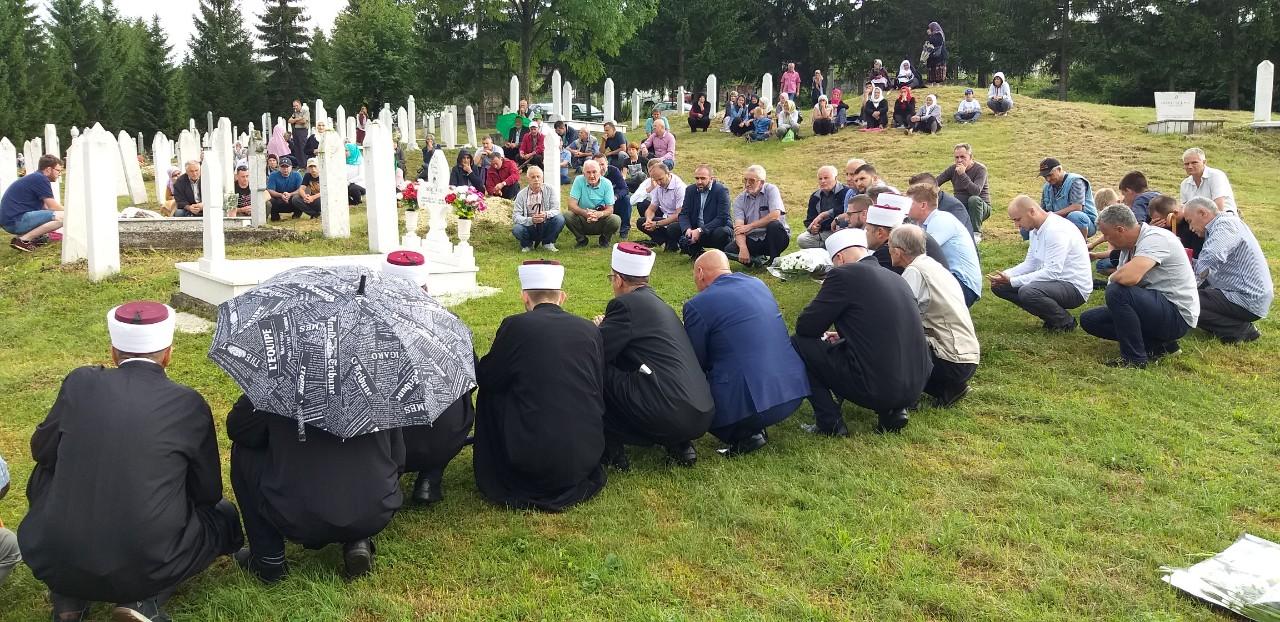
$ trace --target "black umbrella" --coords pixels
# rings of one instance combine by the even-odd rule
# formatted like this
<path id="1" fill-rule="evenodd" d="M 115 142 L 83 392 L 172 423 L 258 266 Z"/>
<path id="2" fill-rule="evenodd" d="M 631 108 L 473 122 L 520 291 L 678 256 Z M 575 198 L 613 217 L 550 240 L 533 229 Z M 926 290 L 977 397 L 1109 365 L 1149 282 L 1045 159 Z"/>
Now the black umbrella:
<path id="1" fill-rule="evenodd" d="M 250 291 L 221 304 L 209 356 L 237 382 L 257 409 L 297 419 L 300 440 L 305 437 L 304 423 L 346 438 L 390 428 L 429 424 L 462 395 L 476 386 L 471 332 L 459 319 L 407 279 L 387 277 L 359 266 L 299 267 L 279 274 Z"/>

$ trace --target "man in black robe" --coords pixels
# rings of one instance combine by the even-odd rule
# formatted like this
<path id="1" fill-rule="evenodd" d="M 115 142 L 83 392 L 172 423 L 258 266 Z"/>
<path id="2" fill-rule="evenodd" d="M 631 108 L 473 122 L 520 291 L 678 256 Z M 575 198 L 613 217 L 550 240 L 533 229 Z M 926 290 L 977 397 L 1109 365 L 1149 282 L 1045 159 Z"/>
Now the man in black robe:
<path id="1" fill-rule="evenodd" d="M 610 280 L 615 297 L 608 304 L 605 315 L 595 318 L 604 340 L 605 376 L 605 462 L 625 471 L 630 465 L 623 445 L 662 445 L 673 460 L 684 466 L 693 466 L 698 456 L 691 442 L 709 430 L 715 407 L 707 381 L 683 325 L 672 309 L 647 284 L 656 256 L 652 250 L 636 243 L 624 242 L 614 246 Z"/>
<path id="2" fill-rule="evenodd" d="M 475 476 L 479 490 L 492 504 L 557 512 L 591 498 L 605 486 L 606 476 L 600 462 L 604 448 L 603 419 L 603 346 L 599 330 L 588 321 L 565 312 L 560 306 L 566 297 L 561 288 L 565 269 L 557 261 L 526 261 L 519 269 L 523 302 L 527 312 L 503 319 L 488 354 L 480 360 L 477 370 L 479 388 L 473 455 Z"/>
<path id="3" fill-rule="evenodd" d="M 888 241 L 893 229 L 903 224 L 911 204 L 911 197 L 882 191 L 878 196 L 874 203 L 865 195 L 860 195 L 851 201 L 848 208 L 850 212 L 858 208 L 865 209 L 867 213 L 864 227 L 868 243 L 867 248 L 882 267 L 892 270 L 897 274 L 902 274 L 904 269 L 892 265 Z M 946 257 L 938 243 L 930 236 L 926 236 L 926 254 L 944 267 L 949 267 Z"/>
<path id="4" fill-rule="evenodd" d="M 216 557 L 233 553 L 243 542 L 237 510 L 222 495 L 221 467 L 213 421 L 208 404 L 196 391 L 167 379 L 174 325 L 174 310 L 157 302 L 131 302 L 111 310 L 107 318 L 116 370 L 97 366 L 79 368 L 68 375 L 50 412 L 31 437 L 31 451 L 36 464 L 27 485 L 29 510 L 18 531 L 21 551 L 34 576 L 50 588 L 54 620 L 82 620 L 91 601 L 117 603 L 113 620 L 169 620 L 161 608 L 180 584 L 208 567 Z"/>
<path id="5" fill-rule="evenodd" d="M 859 229 L 842 229 L 828 238 L 826 246 L 835 267 L 829 271 L 819 292 L 797 319 L 793 342 L 808 371 L 811 392 L 809 399 L 815 414 L 815 425 L 805 427 L 806 431 L 833 436 L 847 436 L 848 430 L 832 393 L 876 412 L 878 416 L 877 432 L 897 432 L 908 424 L 907 408 L 916 403 L 932 370 L 930 353 L 913 293 L 901 277 L 881 268 L 873 256 L 867 254 L 865 232 Z"/>
<path id="6" fill-rule="evenodd" d="M 374 546 L 371 538 L 383 530 L 404 501 L 399 483 L 405 458 L 404 443 L 400 429 L 384 430 L 345 439 L 309 425 L 300 441 L 296 422 L 293 418 L 255 409 L 247 397 L 241 396 L 227 417 L 227 434 L 231 441 L 231 481 L 242 510 L 248 547 L 236 553 L 236 562 L 267 584 L 282 580 L 288 572 L 284 556 L 286 538 L 314 550 L 332 543 L 342 543 L 346 577 L 353 578 L 367 574 L 373 565 Z"/>

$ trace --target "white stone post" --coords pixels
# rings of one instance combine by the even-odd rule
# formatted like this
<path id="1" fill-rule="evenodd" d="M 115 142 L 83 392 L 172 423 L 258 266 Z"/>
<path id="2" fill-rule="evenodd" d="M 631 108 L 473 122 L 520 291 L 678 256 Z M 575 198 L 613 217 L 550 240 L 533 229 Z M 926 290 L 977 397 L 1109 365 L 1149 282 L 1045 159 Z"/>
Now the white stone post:
<path id="1" fill-rule="evenodd" d="M 146 202 L 148 193 L 143 179 L 134 140 L 121 130 L 118 137 L 119 154 L 129 196 L 135 206 Z"/>
<path id="2" fill-rule="evenodd" d="M 467 105 L 465 108 L 465 117 L 467 132 L 467 146 L 474 149 L 478 147 L 479 143 L 477 139 L 475 116 L 473 106 Z"/>
<path id="3" fill-rule="evenodd" d="M 436 115 L 432 115 L 428 117 L 428 133 L 433 135 L 438 142 L 440 137 L 435 136 L 436 132 Z"/>
<path id="4" fill-rule="evenodd" d="M 322 100 L 318 98 L 315 104 L 315 112 L 312 119 L 313 125 L 318 122 L 327 120 L 327 111 Z"/>
<path id="5" fill-rule="evenodd" d="M 211 150 L 205 152 L 202 166 L 200 183 L 203 206 L 203 254 L 199 261 L 200 270 L 207 273 L 220 271 L 225 261 L 224 206 L 222 179 L 218 170 L 218 154 Z"/>
<path id="6" fill-rule="evenodd" d="M 641 126 L 639 124 L 640 114 L 640 108 L 641 104 L 640 97 L 638 90 L 633 90 L 631 101 L 631 120 L 630 129 L 634 131 Z"/>
<path id="7" fill-rule="evenodd" d="M 509 111 L 514 112 L 518 111 L 520 95 L 520 85 L 519 78 L 513 74 L 509 81 Z"/>
<path id="8" fill-rule="evenodd" d="M 88 263 L 88 276 L 90 281 L 98 282 L 120 271 L 118 213 L 115 189 L 121 168 L 119 149 L 116 141 L 107 131 L 96 126 L 87 137 L 82 154 L 85 172 L 88 176 L 85 182 L 86 210 L 86 252 Z"/>
<path id="9" fill-rule="evenodd" d="M 231 194 L 234 190 L 234 163 L 235 159 L 234 148 L 234 135 L 230 120 L 225 117 L 219 117 L 216 134 L 211 139 L 215 144 L 220 156 L 219 166 L 221 170 L 224 192 Z M 299 167 L 305 167 L 305 163 L 301 163 Z M 319 99 L 316 104 L 320 104 Z"/>
<path id="10" fill-rule="evenodd" d="M 771 108 L 774 102 L 773 85 L 773 78 L 771 73 L 765 73 L 762 78 L 761 97 L 762 106 L 767 110 Z"/>
<path id="11" fill-rule="evenodd" d="M 93 131 L 87 128 L 82 137 L 73 138 L 68 149 L 64 175 L 66 193 L 63 226 L 60 230 L 63 237 L 61 244 L 61 262 L 66 265 L 87 258 L 87 235 L 88 223 L 86 189 L 85 145 Z"/>
<path id="12" fill-rule="evenodd" d="M 319 137 L 320 147 L 317 156 L 321 187 L 321 215 L 323 236 L 327 238 L 350 238 L 350 209 L 347 202 L 347 191 L 345 153 L 345 145 L 336 132 L 330 130 L 325 132 Z"/>
<path id="13" fill-rule="evenodd" d="M 44 128 L 44 153 L 56 156 L 62 158 L 59 141 L 55 124 L 46 124 Z M 56 181 L 51 184 L 54 196 L 60 201 L 62 197 L 61 188 L 61 183 Z"/>
<path id="14" fill-rule="evenodd" d="M 409 129 L 409 123 L 407 111 L 405 107 L 401 106 L 396 110 L 396 126 L 400 133 L 399 144 L 411 151 L 415 145 L 411 142 L 411 138 L 408 133 Z"/>
<path id="15" fill-rule="evenodd" d="M 551 81 L 551 93 L 552 107 L 550 121 L 560 120 L 560 116 L 562 111 L 562 78 L 558 69 L 554 69 L 552 74 Z"/>
<path id="16" fill-rule="evenodd" d="M 396 182 L 392 142 L 389 128 L 380 122 L 371 122 L 366 131 L 366 142 L 368 146 L 364 155 L 368 165 L 365 179 L 367 190 L 366 199 L 368 222 L 369 248 L 372 253 L 386 253 L 395 249 L 398 241 L 398 212 L 396 202 Z"/>
<path id="17" fill-rule="evenodd" d="M 346 142 L 354 142 L 354 133 L 347 133 L 347 116 L 343 106 L 339 105 L 335 111 L 335 123 L 333 129 L 338 132 L 340 137 Z"/>
<path id="18" fill-rule="evenodd" d="M 261 117 L 261 128 L 263 132 L 263 144 L 270 140 L 272 131 L 271 118 L 270 113 L 263 113 Z"/>
<path id="19" fill-rule="evenodd" d="M 447 122 L 444 128 L 442 128 L 443 133 L 447 136 L 446 143 L 447 148 L 452 149 L 457 148 L 457 135 L 458 117 L 456 105 L 446 106 L 447 116 Z"/>
<path id="20" fill-rule="evenodd" d="M 189 118 L 188 130 L 193 133 L 193 134 L 197 132 L 196 123 L 194 118 Z"/>
<path id="21" fill-rule="evenodd" d="M 561 193 L 561 163 L 559 154 L 562 147 L 560 137 L 555 131 L 553 124 L 542 124 L 544 139 L 544 154 L 557 154 L 553 157 L 544 157 L 544 182 L 551 187 L 553 193 L 556 197 L 558 205 L 563 205 Z"/>
<path id="22" fill-rule="evenodd" d="M 717 77 L 713 74 L 709 74 L 706 80 L 706 94 L 708 105 L 708 112 L 709 116 L 715 115 L 718 110 L 718 82 Z"/>
<path id="23" fill-rule="evenodd" d="M 685 90 L 682 85 L 678 87 L 675 110 L 674 116 L 678 118 L 684 114 L 683 108 L 685 99 Z M 670 130 L 672 125 L 668 119 L 667 125 Z"/>
<path id="24" fill-rule="evenodd" d="M 355 117 L 347 117 L 345 124 L 345 139 L 347 143 L 358 144 L 357 137 L 357 121 Z"/>
<path id="25" fill-rule="evenodd" d="M 1254 123 L 1267 123 L 1271 122 L 1274 84 L 1274 64 L 1269 60 L 1264 60 L 1258 64 L 1256 73 L 1255 108 Z"/>
<path id="26" fill-rule="evenodd" d="M 266 186 L 266 160 L 263 148 L 264 143 L 251 141 L 248 160 L 249 174 L 249 181 L 251 192 L 251 224 L 256 227 L 260 227 L 266 225 L 268 218 L 265 190 Z"/>
<path id="27" fill-rule="evenodd" d="M 37 170 L 38 162 L 40 158 L 44 155 L 42 140 L 39 138 L 34 138 L 24 143 L 24 157 L 26 165 L 26 171 L 28 174 Z"/>
<path id="28" fill-rule="evenodd" d="M 187 162 L 199 159 L 200 153 L 198 140 L 190 130 L 183 130 L 178 137 L 178 156 L 179 160 L 178 164 L 179 168 L 184 168 Z"/>
<path id="29" fill-rule="evenodd" d="M 569 81 L 564 81 L 561 101 L 562 106 L 561 111 L 561 119 L 568 123 L 572 121 L 573 117 L 573 105 L 574 93 L 572 85 Z"/>
<path id="30" fill-rule="evenodd" d="M 155 171 L 154 180 L 155 201 L 163 207 L 165 200 L 168 181 L 168 171 L 172 164 L 172 154 L 170 150 L 170 142 L 163 132 L 157 132 L 152 141 L 153 167 Z"/>
<path id="31" fill-rule="evenodd" d="M 415 98 L 411 94 L 408 98 L 406 109 L 407 113 L 408 135 L 408 140 L 412 150 L 418 150 L 417 139 L 417 115 Z"/>
<path id="32" fill-rule="evenodd" d="M 7 136 L 0 138 L 0 195 L 2 195 L 13 182 L 17 180 L 16 165 L 17 150 Z"/>
<path id="33" fill-rule="evenodd" d="M 443 200 L 449 190 L 448 180 L 449 172 L 448 162 L 442 151 L 437 150 L 428 164 L 428 181 L 420 186 L 421 194 L 420 204 L 428 214 L 428 232 L 423 245 L 425 251 L 432 254 L 448 256 L 452 254 L 453 247 L 448 237 L 446 212 L 450 207 Z"/>
<path id="34" fill-rule="evenodd" d="M 612 78 L 606 78 L 603 89 L 603 104 L 602 104 L 604 120 L 610 122 L 616 122 L 615 111 L 615 86 Z"/>

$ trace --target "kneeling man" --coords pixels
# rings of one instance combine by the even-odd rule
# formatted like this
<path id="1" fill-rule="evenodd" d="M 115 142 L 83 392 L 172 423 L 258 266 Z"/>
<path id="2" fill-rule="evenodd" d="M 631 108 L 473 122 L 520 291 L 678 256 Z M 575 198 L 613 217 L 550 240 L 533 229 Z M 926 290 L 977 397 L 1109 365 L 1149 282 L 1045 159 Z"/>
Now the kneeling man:
<path id="1" fill-rule="evenodd" d="M 815 414 L 815 425 L 803 426 L 806 431 L 832 436 L 848 436 L 848 430 L 832 393 L 878 413 L 877 433 L 899 431 L 908 424 L 907 408 L 916 403 L 931 373 L 931 359 L 915 298 L 903 278 L 880 267 L 879 262 L 867 252 L 865 231 L 858 229 L 842 229 L 829 237 L 825 245 L 834 265 L 816 296 L 797 319 L 793 344 L 806 365 L 810 387 L 809 399 Z"/>
<path id="2" fill-rule="evenodd" d="M 652 250 L 635 243 L 627 242 L 614 245 L 610 277 L 614 298 L 608 303 L 605 315 L 595 318 L 604 341 L 605 377 L 605 432 L 607 445 L 604 462 L 621 469 L 630 467 L 623 445 L 662 445 L 677 463 L 691 467 L 697 460 L 691 441 L 708 432 L 715 406 L 708 385 L 683 326 L 671 307 L 647 285 L 656 256 Z"/>
<path id="3" fill-rule="evenodd" d="M 224 498 L 216 434 L 208 403 L 195 390 L 171 381 L 164 372 L 170 361 L 175 322 L 173 309 L 160 303 L 141 301 L 117 306 L 107 314 L 112 359 L 118 368 L 82 367 L 68 375 L 49 414 L 32 435 L 31 448 L 36 465 L 27 486 L 29 510 L 18 531 L 21 551 L 34 576 L 49 587 L 54 620 L 82 620 L 91 600 L 118 603 L 112 617 L 117 620 L 168 620 L 161 609 L 180 584 L 205 569 L 219 556 L 233 553 L 243 541 L 237 509 Z"/>

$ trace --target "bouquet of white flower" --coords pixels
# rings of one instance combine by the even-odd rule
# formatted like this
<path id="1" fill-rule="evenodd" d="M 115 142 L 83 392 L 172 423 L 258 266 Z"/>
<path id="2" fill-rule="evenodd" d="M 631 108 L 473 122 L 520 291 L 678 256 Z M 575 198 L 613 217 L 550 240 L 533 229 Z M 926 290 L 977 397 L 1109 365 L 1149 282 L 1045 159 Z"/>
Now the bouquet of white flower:
<path id="1" fill-rule="evenodd" d="M 794 277 L 798 278 L 807 277 L 821 279 L 832 266 L 828 253 L 823 249 L 805 249 L 775 258 L 767 270 L 772 275 L 783 280 Z"/>

